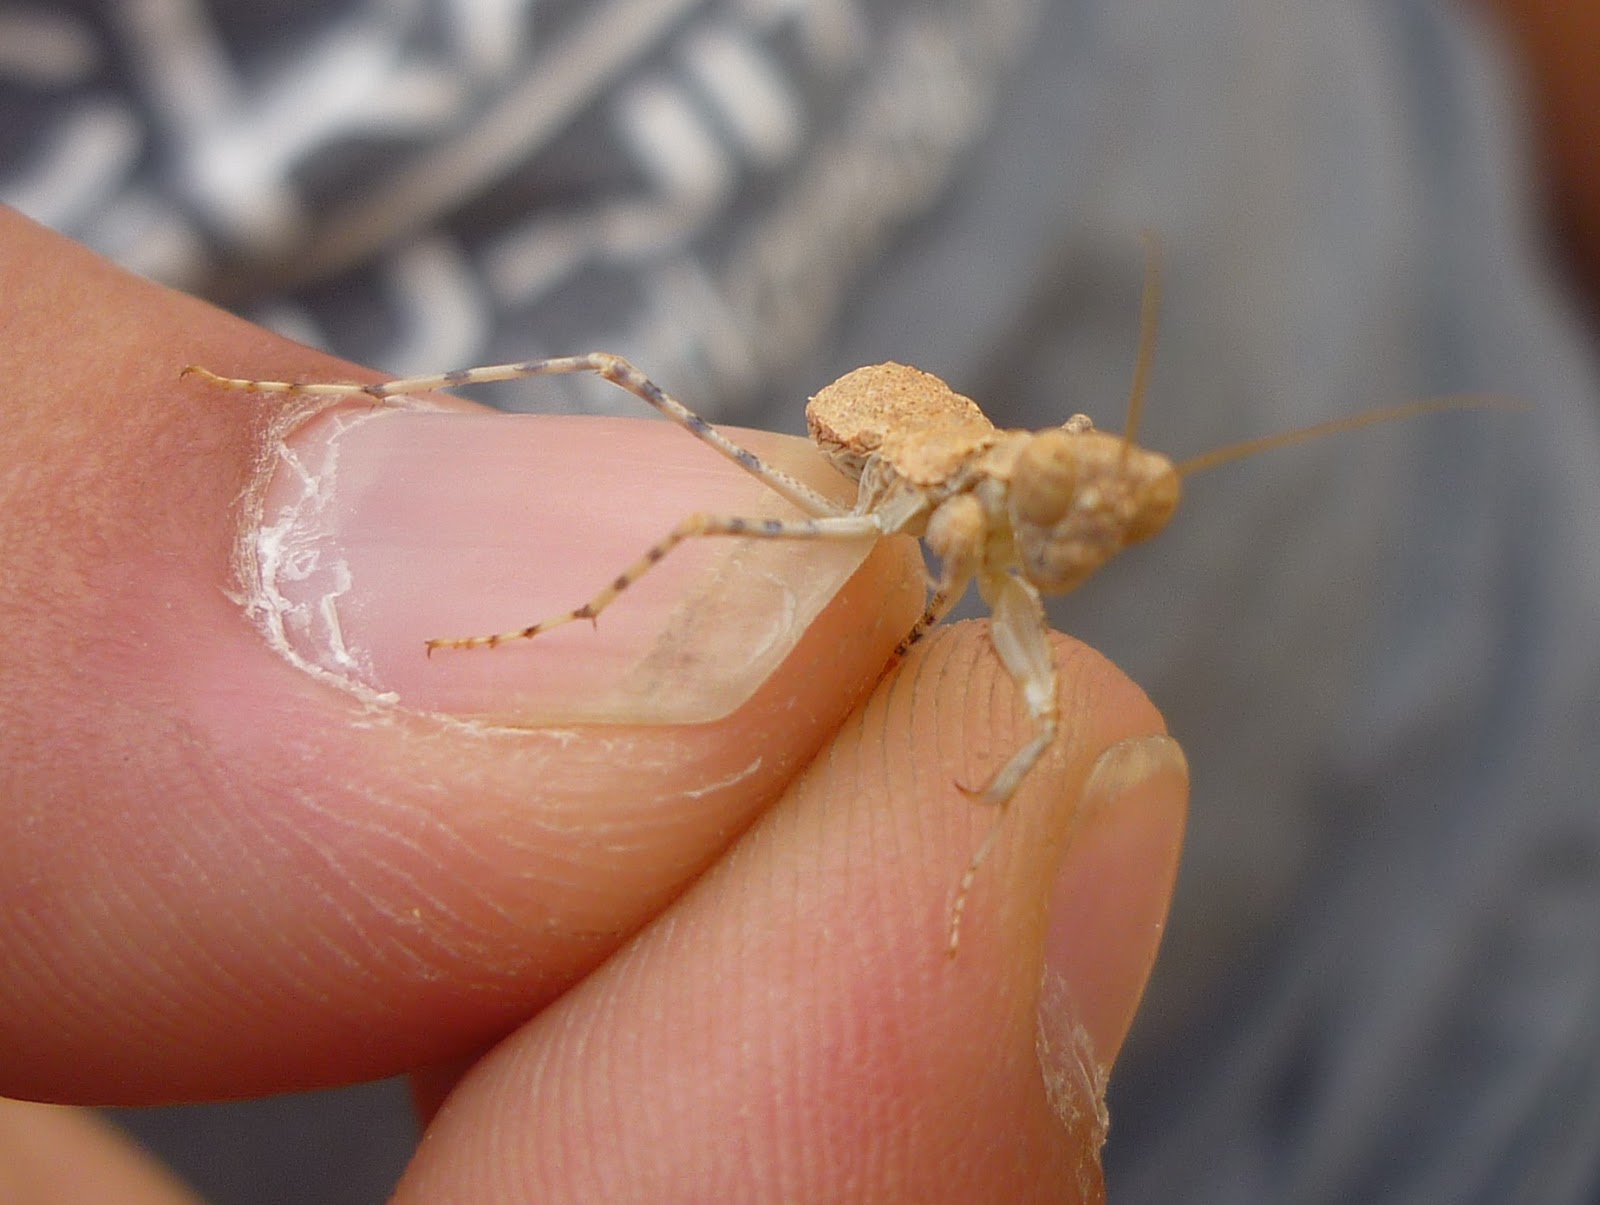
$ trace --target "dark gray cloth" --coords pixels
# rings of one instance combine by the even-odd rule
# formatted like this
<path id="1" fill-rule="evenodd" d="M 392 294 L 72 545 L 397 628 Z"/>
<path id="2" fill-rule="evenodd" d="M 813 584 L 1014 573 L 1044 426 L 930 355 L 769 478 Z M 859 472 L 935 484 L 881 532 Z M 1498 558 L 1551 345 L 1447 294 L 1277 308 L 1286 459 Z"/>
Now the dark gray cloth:
<path id="1" fill-rule="evenodd" d="M 1541 256 L 1518 106 L 1508 67 L 1469 6 L 1437 0 L 1002 0 L 726 5 L 688 0 L 167 3 L 13 5 L 0 52 L 0 196 L 134 266 L 353 358 L 402 374 L 598 347 L 624 352 L 708 416 L 798 431 L 803 397 L 854 365 L 895 358 L 938 372 L 1008 425 L 1045 426 L 1081 409 L 1119 428 L 1136 338 L 1143 227 L 1165 245 L 1166 310 L 1142 442 L 1176 455 L 1413 397 L 1459 391 L 1506 393 L 1532 409 L 1449 415 L 1278 453 L 1194 479 L 1174 528 L 1053 607 L 1055 622 L 1118 659 L 1164 709 L 1195 773 L 1190 841 L 1163 960 L 1111 1094 L 1110 1187 L 1117 1201 L 1588 1202 L 1600 1195 L 1600 426 L 1594 350 Z M 508 407 L 637 411 L 635 400 L 592 382 L 542 381 L 485 395 Z M 221 1200 L 270 1200 L 210 1182 Z"/>

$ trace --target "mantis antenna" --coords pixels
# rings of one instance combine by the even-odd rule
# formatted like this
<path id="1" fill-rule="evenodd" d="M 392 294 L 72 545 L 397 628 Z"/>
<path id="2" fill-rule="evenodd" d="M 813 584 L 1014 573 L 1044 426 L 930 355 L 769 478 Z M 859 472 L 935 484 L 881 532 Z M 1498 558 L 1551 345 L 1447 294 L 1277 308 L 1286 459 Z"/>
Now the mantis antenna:
<path id="1" fill-rule="evenodd" d="M 1146 251 L 1146 271 L 1141 300 L 1139 341 L 1126 415 L 1121 461 L 1125 465 L 1129 452 L 1136 444 L 1141 424 L 1145 396 L 1158 333 L 1161 298 L 1161 246 L 1159 238 L 1153 231 L 1145 230 L 1140 235 Z"/>

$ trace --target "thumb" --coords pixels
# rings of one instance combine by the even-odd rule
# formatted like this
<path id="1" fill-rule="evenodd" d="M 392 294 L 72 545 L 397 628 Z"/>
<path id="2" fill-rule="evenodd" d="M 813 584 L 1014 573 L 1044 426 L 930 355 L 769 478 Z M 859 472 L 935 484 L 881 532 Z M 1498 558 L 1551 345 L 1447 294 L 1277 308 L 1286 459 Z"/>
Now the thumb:
<path id="1" fill-rule="evenodd" d="M 178 374 L 184 363 L 309 380 L 341 380 L 360 372 L 114 269 L 73 244 L 0 209 L 0 659 L 0 1094 L 77 1103 L 140 1103 L 264 1093 L 372 1078 L 461 1058 L 521 1023 L 591 969 L 678 894 L 793 777 L 871 685 L 922 605 L 922 570 L 909 541 L 853 545 L 854 562 L 778 540 L 745 551 L 740 540 L 679 550 L 603 619 L 509 647 L 424 656 L 424 639 L 499 630 L 578 603 L 693 509 L 760 515 L 773 501 L 757 482 L 668 424 L 487 415 L 461 402 L 382 407 L 357 399 L 295 425 L 297 398 L 230 393 Z M 771 437 L 758 448 L 828 469 L 804 442 Z"/>
<path id="2" fill-rule="evenodd" d="M 953 783 L 981 775 L 1029 735 L 981 624 L 939 632 L 886 678 L 772 810 L 679 902 L 602 969 L 491 1053 L 460 1082 L 430 1125 L 399 1200 L 1100 1200 L 1105 1081 L 1152 965 L 1174 879 L 1188 787 L 1183 757 L 1147 701 L 1113 666 L 1081 645 L 1057 638 L 1065 734 L 1015 797 L 1000 840 L 974 886 L 958 956 L 946 955 L 950 905 L 962 870 L 995 814 L 963 798 Z"/>

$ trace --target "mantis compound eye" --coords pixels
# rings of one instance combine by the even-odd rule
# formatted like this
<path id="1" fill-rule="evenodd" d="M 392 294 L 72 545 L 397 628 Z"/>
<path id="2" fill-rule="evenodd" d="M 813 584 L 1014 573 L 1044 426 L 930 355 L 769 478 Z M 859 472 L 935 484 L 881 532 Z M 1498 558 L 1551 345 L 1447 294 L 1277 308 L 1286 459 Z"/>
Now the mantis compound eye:
<path id="1" fill-rule="evenodd" d="M 1018 457 L 1010 487 L 1010 495 L 1014 517 L 1025 523 L 1042 527 L 1051 527 L 1064 516 L 1073 500 L 1078 474 L 1073 444 L 1077 437 L 1058 428 L 1038 433 L 1026 445 Z"/>
<path id="2" fill-rule="evenodd" d="M 1136 509 L 1126 528 L 1126 543 L 1132 544 L 1149 538 L 1163 529 L 1176 511 L 1181 495 L 1181 481 L 1177 472 L 1169 466 L 1143 483 L 1136 495 Z"/>

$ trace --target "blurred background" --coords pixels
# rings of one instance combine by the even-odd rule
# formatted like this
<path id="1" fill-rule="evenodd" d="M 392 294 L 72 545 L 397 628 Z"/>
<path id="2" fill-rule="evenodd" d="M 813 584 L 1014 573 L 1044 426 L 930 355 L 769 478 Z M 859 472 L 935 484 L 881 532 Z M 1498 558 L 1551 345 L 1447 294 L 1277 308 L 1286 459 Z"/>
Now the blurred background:
<path id="1" fill-rule="evenodd" d="M 942 375 L 1004 426 L 1051 426 L 1078 409 L 1119 430 L 1135 355 L 1144 228 L 1160 232 L 1166 302 L 1141 442 L 1175 456 L 1412 398 L 1455 392 L 1508 394 L 1532 409 L 1447 415 L 1267 455 L 1195 479 L 1173 528 L 1052 607 L 1053 621 L 1121 663 L 1165 713 L 1195 775 L 1190 838 L 1163 958 L 1110 1092 L 1112 1201 L 1592 1202 L 1600 1189 L 1600 382 L 1594 301 L 1600 276 L 1600 3 L 1583 0 L 249 0 L 0 1 L 0 199 L 129 266 L 313 344 L 398 375 L 600 348 L 625 353 L 708 418 L 801 433 L 804 398 L 853 366 L 896 358 Z M 117 1111 L 118 1120 L 218 1203 L 379 1200 L 401 1172 L 416 1137 L 401 1084 L 243 1104 Z M 636 399 L 591 380 L 511 384 L 480 395 L 504 408 L 637 414 Z"/>

